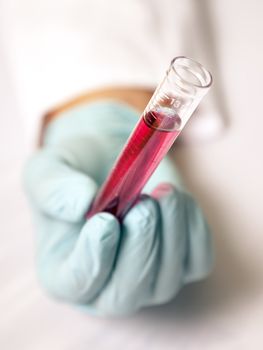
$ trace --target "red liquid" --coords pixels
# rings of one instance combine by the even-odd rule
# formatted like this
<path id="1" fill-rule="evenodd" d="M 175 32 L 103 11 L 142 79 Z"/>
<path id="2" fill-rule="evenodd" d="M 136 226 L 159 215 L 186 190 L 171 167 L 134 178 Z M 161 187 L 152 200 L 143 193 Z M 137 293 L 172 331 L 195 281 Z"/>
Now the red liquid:
<path id="1" fill-rule="evenodd" d="M 167 114 L 167 110 L 163 111 L 150 111 L 144 116 L 140 118 L 139 122 L 132 133 L 106 181 L 103 185 L 94 201 L 90 210 L 87 215 L 88 218 L 98 212 L 104 211 L 109 212 L 121 219 L 134 203 L 138 197 L 142 189 L 162 159 L 168 151 L 180 132 L 174 128 L 180 126 L 181 120 L 176 114 Z"/>

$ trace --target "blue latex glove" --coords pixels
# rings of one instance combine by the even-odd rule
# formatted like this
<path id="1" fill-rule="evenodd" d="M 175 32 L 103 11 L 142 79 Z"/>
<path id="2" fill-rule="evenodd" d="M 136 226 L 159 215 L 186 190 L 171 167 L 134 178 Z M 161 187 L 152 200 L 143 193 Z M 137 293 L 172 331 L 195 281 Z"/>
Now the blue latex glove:
<path id="1" fill-rule="evenodd" d="M 47 291 L 57 298 L 82 305 L 90 312 L 106 315 L 118 315 L 131 313 L 145 306 L 164 303 L 172 299 L 184 284 L 205 277 L 210 271 L 212 262 L 211 239 L 208 228 L 201 211 L 191 196 L 183 191 L 174 168 L 168 159 L 164 159 L 144 190 L 152 195 L 143 195 L 139 201 L 127 214 L 122 225 L 110 213 L 99 213 L 87 221 L 84 217 L 98 188 L 102 183 L 131 131 L 138 119 L 138 114 L 128 107 L 111 102 L 86 105 L 71 110 L 50 124 L 45 135 L 44 147 L 29 160 L 25 173 L 25 181 L 33 212 L 37 235 L 37 267 L 40 280 Z"/>

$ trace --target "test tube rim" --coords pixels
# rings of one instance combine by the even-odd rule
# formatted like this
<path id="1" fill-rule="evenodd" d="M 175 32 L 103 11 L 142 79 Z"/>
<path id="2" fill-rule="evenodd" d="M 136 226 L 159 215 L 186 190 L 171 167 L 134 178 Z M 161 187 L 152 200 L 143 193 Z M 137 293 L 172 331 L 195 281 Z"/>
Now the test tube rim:
<path id="1" fill-rule="evenodd" d="M 176 56 L 171 62 L 171 63 L 170 67 L 173 71 L 178 77 L 178 78 L 186 84 L 190 86 L 193 86 L 200 89 L 207 89 L 211 86 L 213 82 L 213 78 L 212 75 L 209 70 L 208 70 L 201 64 L 195 60 L 189 57 L 185 56 L 181 55 L 183 56 Z M 175 61 L 179 60 L 180 59 L 185 59 L 190 61 L 197 65 L 205 74 L 207 78 L 208 81 L 209 82 L 203 85 L 201 83 L 199 84 L 195 84 L 197 83 L 190 82 L 182 77 L 176 70 L 176 69 L 174 66 Z"/>

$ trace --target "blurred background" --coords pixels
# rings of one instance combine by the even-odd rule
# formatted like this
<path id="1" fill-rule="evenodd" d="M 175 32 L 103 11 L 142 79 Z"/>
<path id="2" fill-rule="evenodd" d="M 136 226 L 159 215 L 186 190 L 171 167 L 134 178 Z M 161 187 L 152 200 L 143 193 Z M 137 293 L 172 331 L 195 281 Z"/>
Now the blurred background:
<path id="1" fill-rule="evenodd" d="M 243 2 L 236 0 L 188 0 L 184 1 L 160 0 L 95 1 L 69 0 L 60 1 L 0 0 L 0 231 L 0 348 L 6 350 L 25 349 L 29 350 L 118 349 L 262 349 L 263 299 L 263 223 L 262 214 L 263 180 L 262 137 L 263 121 L 261 101 L 263 72 L 262 17 L 263 3 L 258 0 Z M 196 118 L 182 136 L 182 140 L 174 149 L 172 155 L 184 178 L 186 184 L 201 204 L 212 228 L 215 243 L 216 259 L 214 272 L 208 280 L 185 287 L 174 302 L 164 306 L 142 311 L 133 317 L 113 320 L 92 318 L 71 307 L 54 301 L 46 296 L 37 283 L 34 264 L 34 237 L 29 211 L 21 184 L 22 167 L 29 153 L 33 151 L 41 117 L 49 108 L 78 94 L 102 86 L 124 84 L 155 87 L 173 56 L 186 55 L 194 58 L 212 71 L 214 78 L 214 86 L 199 114 L 201 119 Z"/>

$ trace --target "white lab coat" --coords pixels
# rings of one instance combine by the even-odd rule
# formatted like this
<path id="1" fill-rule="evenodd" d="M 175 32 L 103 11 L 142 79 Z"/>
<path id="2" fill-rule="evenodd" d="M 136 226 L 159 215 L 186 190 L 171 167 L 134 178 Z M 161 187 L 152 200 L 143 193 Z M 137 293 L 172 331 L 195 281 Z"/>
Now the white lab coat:
<path id="1" fill-rule="evenodd" d="M 26 136 L 32 146 L 37 136 L 37 126 L 41 117 L 49 108 L 85 91 L 108 85 L 130 85 L 155 87 L 159 82 L 173 57 L 177 55 L 187 55 L 200 61 L 216 74 L 219 68 L 216 61 L 218 45 L 215 39 L 218 33 L 215 21 L 220 20 L 220 13 L 211 14 L 219 4 L 215 1 L 212 7 L 209 2 L 189 0 L 182 1 L 166 0 L 128 0 L 124 1 L 114 0 L 95 0 L 91 1 L 71 0 L 66 1 L 52 0 L 39 1 L 23 0 L 2 1 L 1 21 L 2 29 L 2 50 L 5 56 L 6 67 L 12 80 L 12 84 L 21 116 L 26 122 Z M 218 92 L 215 88 L 206 102 L 206 107 L 201 116 L 194 134 L 189 133 L 193 140 L 207 133 L 216 132 L 221 129 L 226 117 L 223 108 L 218 111 L 218 102 L 211 97 Z M 220 80 L 215 79 L 219 90 L 223 89 Z M 201 117 L 206 123 L 200 123 Z M 212 106 L 207 108 L 209 101 Z"/>

